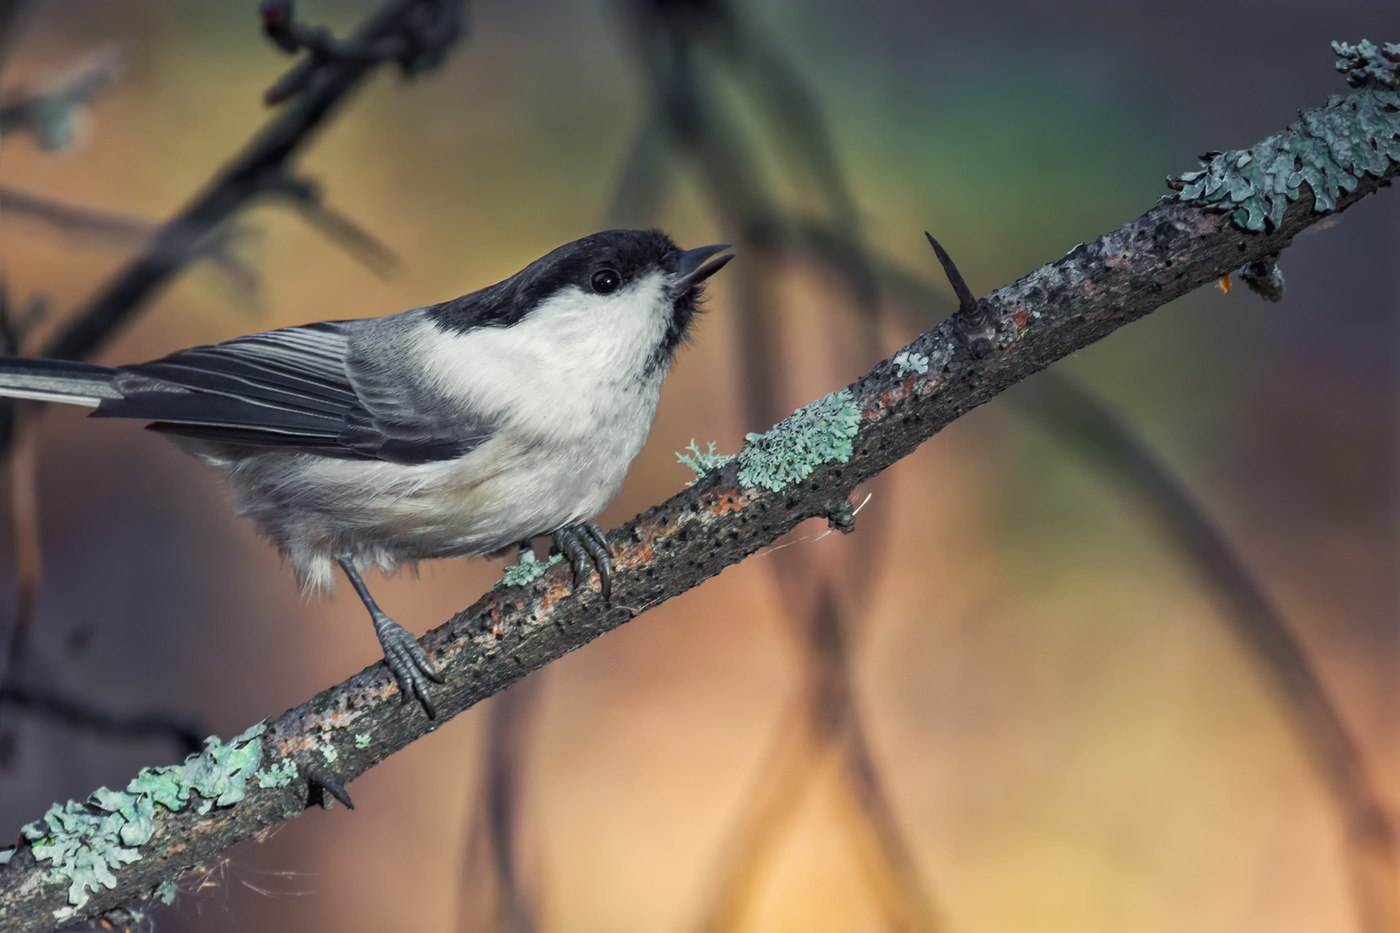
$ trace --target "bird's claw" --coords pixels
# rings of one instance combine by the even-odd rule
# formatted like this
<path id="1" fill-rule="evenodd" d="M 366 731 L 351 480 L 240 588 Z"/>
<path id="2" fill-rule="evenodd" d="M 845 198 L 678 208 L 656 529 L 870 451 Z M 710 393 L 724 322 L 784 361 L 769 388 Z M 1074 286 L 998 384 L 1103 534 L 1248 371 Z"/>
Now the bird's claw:
<path id="1" fill-rule="evenodd" d="M 599 526 L 591 522 L 580 522 L 564 526 L 554 533 L 553 540 L 560 553 L 569 561 L 573 571 L 574 585 L 576 590 L 588 576 L 590 559 L 597 569 L 600 579 L 600 589 L 605 602 L 610 600 L 611 586 L 611 558 L 606 536 Z"/>
<path id="2" fill-rule="evenodd" d="M 439 684 L 444 683 L 443 678 L 431 661 L 417 639 L 397 622 L 382 613 L 374 617 L 374 627 L 384 653 L 386 665 L 394 675 L 401 691 L 403 702 L 408 702 L 411 696 L 417 699 L 430 719 L 436 719 L 436 707 L 432 699 L 429 681 Z"/>

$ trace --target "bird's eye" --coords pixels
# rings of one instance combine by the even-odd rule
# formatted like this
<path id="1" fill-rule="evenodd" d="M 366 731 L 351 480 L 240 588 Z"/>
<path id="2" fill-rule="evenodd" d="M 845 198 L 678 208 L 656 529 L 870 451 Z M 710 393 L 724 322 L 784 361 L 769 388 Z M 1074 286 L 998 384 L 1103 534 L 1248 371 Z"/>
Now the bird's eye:
<path id="1" fill-rule="evenodd" d="M 617 290 L 621 283 L 621 276 L 614 269 L 603 269 L 594 273 L 591 279 L 591 287 L 596 294 L 609 294 Z"/>

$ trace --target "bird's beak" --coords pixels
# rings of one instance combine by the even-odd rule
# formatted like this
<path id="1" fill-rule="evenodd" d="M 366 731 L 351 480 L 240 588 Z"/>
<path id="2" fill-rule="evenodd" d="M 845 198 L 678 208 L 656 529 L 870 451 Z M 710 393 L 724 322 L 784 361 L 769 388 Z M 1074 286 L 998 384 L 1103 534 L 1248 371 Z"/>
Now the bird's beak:
<path id="1" fill-rule="evenodd" d="M 732 247 L 728 244 L 719 244 L 682 251 L 676 254 L 674 260 L 674 269 L 668 287 L 672 295 L 680 296 L 717 272 L 733 258 L 733 254 L 723 255 L 706 265 L 706 260 Z"/>

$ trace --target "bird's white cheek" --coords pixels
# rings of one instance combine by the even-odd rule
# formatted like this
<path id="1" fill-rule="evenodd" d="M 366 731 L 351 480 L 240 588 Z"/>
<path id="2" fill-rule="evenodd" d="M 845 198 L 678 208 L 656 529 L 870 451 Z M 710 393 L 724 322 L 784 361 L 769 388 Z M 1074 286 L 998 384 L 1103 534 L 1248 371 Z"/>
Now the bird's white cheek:
<path id="1" fill-rule="evenodd" d="M 444 394 L 475 413 L 539 436 L 571 437 L 616 428 L 616 421 L 644 419 L 648 426 L 656 404 L 650 383 L 661 374 L 649 373 L 649 365 L 665 333 L 667 305 L 658 273 L 611 296 L 587 295 L 576 289 L 564 290 L 512 327 L 484 327 L 460 334 L 446 333 L 426 321 L 415 340 L 426 377 Z"/>

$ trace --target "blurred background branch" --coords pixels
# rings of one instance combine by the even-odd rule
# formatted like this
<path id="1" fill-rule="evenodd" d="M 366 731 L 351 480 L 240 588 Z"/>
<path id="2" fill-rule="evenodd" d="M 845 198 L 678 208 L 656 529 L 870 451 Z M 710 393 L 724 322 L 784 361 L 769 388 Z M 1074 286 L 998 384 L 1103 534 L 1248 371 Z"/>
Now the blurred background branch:
<path id="1" fill-rule="evenodd" d="M 151 221 L 114 212 L 74 205 L 30 192 L 0 187 L 0 211 L 8 221 L 19 220 L 53 232 L 76 244 L 115 249 L 129 249 L 146 245 L 159 226 Z M 257 270 L 238 256 L 233 243 L 250 233 L 230 226 L 217 237 L 211 237 L 203 255 L 220 275 L 234 297 L 243 303 L 255 300 L 259 284 Z"/>
<path id="2" fill-rule="evenodd" d="M 293 69 L 317 77 L 303 82 L 306 89 L 288 100 L 284 108 L 193 199 L 160 228 L 147 252 L 129 265 L 72 316 L 43 350 L 42 356 L 77 360 L 91 355 L 136 311 L 195 255 L 201 243 L 236 212 L 285 181 L 286 167 L 382 59 L 329 59 Z M 371 43 L 403 36 L 419 41 L 423 8 L 431 9 L 444 19 L 453 19 L 457 14 L 441 12 L 456 7 L 463 0 L 391 0 L 375 10 L 355 33 L 353 42 Z M 420 57 L 424 62 L 438 62 L 459 31 L 444 28 L 430 36 L 437 44 L 423 48 Z"/>
<path id="3" fill-rule="evenodd" d="M 41 149 L 55 151 L 71 147 L 79 133 L 78 123 L 84 109 L 90 106 L 94 98 L 112 86 L 119 74 L 121 61 L 119 51 L 112 45 L 86 53 L 50 79 L 39 90 L 9 89 L 0 95 L 0 139 L 21 132 L 29 134 Z M 9 26 L 20 18 L 19 4 L 12 3 L 7 11 L 0 14 L 0 29 Z M 14 41 L 8 35 L 5 41 Z"/>
<path id="4" fill-rule="evenodd" d="M 190 715 L 160 711 L 129 714 L 115 713 L 106 708 L 107 698 L 95 701 L 65 695 L 41 685 L 10 684 L 0 687 L 0 705 L 44 719 L 73 732 L 88 733 L 107 741 L 141 741 L 159 739 L 167 741 L 173 746 L 172 751 L 181 758 L 201 751 L 208 728 Z"/>
<path id="5" fill-rule="evenodd" d="M 665 191 L 666 146 L 696 168 L 710 206 L 746 261 L 735 273 L 739 327 L 734 336 L 748 423 L 756 428 L 781 417 L 793 391 L 785 374 L 780 301 L 772 284 L 781 272 L 761 232 L 778 209 L 778 197 L 760 169 L 759 147 L 747 141 L 715 92 L 727 81 L 739 86 L 790 176 L 804 180 L 826 223 L 844 232 L 830 261 L 858 316 L 859 361 L 880 356 L 880 303 L 853 199 L 816 101 L 770 37 L 724 0 L 625 0 L 618 18 L 628 26 L 651 100 L 612 197 L 615 219 L 630 224 L 652 222 Z M 857 627 L 854 614 L 871 599 L 886 534 L 883 498 L 862 511 L 862 546 L 836 566 L 830 556 L 780 549 L 763 565 L 780 590 L 782 611 L 806 670 L 801 708 L 776 727 L 777 738 L 755 771 L 759 776 L 727 844 L 717 854 L 714 887 L 700 896 L 695 928 L 704 932 L 737 929 L 753 909 L 763 866 L 789 832 L 805 787 L 824 772 L 817 765 L 834 749 L 841 777 L 834 786 L 844 799 L 850 848 L 869 877 L 874 902 L 892 929 L 937 930 L 937 912 L 866 742 L 851 678 L 848 652 Z"/>

